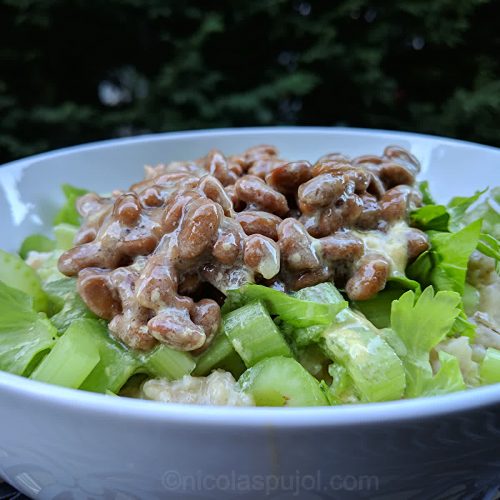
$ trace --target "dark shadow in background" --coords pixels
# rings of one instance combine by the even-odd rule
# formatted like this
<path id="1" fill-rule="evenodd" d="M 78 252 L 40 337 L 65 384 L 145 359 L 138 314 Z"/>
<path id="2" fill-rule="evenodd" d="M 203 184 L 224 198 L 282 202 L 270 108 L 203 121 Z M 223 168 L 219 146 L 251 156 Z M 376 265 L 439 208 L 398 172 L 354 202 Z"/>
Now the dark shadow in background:
<path id="1" fill-rule="evenodd" d="M 0 162 L 48 149 L 104 138 L 161 131 L 210 127 L 277 124 L 342 125 L 397 129 L 434 133 L 499 145 L 500 103 L 500 1 L 411 0 L 374 3 L 361 0 L 325 1 L 285 1 L 269 0 L 235 1 L 85 0 L 0 0 Z"/>

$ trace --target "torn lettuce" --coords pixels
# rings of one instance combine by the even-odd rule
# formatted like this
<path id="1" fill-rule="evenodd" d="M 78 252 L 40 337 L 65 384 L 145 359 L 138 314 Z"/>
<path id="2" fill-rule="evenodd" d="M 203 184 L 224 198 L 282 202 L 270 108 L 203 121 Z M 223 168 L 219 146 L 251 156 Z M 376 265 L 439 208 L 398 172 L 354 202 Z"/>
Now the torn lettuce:
<path id="1" fill-rule="evenodd" d="M 44 285 L 44 289 L 50 299 L 54 313 L 51 317 L 51 321 L 61 334 L 75 321 L 79 319 L 96 319 L 95 314 L 90 311 L 81 298 L 76 289 L 76 279 L 65 277 L 64 278 L 50 282 Z"/>
<path id="2" fill-rule="evenodd" d="M 9 286 L 22 291 L 29 295 L 33 300 L 33 306 L 38 311 L 47 311 L 49 305 L 47 297 L 43 290 L 40 278 L 34 269 L 28 265 L 17 255 L 0 250 L 0 280 Z"/>
<path id="3" fill-rule="evenodd" d="M 24 292 L 10 287 L 0 280 L 0 370 L 20 375 L 28 375 L 36 362 L 54 345 L 57 332 L 45 315 L 34 311 L 32 298 Z"/>
<path id="4" fill-rule="evenodd" d="M 88 193 L 88 190 L 75 187 L 68 184 L 62 184 L 62 190 L 66 199 L 66 201 L 54 218 L 54 226 L 63 223 L 70 224 L 74 226 L 80 226 L 81 221 L 80 216 L 76 208 L 76 200 L 81 196 Z"/>

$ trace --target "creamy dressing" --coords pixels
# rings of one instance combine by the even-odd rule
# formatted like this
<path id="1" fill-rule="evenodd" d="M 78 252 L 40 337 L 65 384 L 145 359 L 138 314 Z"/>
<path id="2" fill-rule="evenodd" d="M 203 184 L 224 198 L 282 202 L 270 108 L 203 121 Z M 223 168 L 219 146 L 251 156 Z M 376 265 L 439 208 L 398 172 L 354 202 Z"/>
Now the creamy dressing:
<path id="1" fill-rule="evenodd" d="M 362 240 L 364 247 L 364 255 L 380 254 L 388 260 L 390 267 L 390 276 L 393 277 L 403 275 L 408 261 L 407 238 L 407 234 L 410 229 L 407 223 L 403 221 L 399 221 L 392 225 L 387 232 L 375 230 L 365 231 L 351 230 L 352 234 Z"/>

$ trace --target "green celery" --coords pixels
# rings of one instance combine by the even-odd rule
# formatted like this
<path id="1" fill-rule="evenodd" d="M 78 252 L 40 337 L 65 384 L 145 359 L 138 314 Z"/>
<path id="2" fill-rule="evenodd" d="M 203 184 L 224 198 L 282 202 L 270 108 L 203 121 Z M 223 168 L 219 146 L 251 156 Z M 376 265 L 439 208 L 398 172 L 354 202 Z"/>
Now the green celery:
<path id="1" fill-rule="evenodd" d="M 206 351 L 196 358 L 196 366 L 193 372 L 193 376 L 207 376 L 213 369 L 222 368 L 232 372 L 236 378 L 242 373 L 241 368 L 245 369 L 245 366 L 227 336 L 221 329 Z"/>
<path id="2" fill-rule="evenodd" d="M 302 365 L 292 358 L 279 356 L 264 359 L 247 370 L 240 378 L 239 383 L 242 389 L 253 397 L 257 406 L 328 406 L 329 402 L 319 383 Z"/>
<path id="3" fill-rule="evenodd" d="M 84 320 L 74 322 L 57 342 L 55 346 L 32 373 L 30 378 L 35 380 L 71 388 L 79 388 L 80 386 L 100 361 L 99 351 L 93 336 L 89 334 Z"/>
<path id="4" fill-rule="evenodd" d="M 160 346 L 145 354 L 139 355 L 139 358 L 142 362 L 141 372 L 145 371 L 150 375 L 156 377 L 164 377 L 173 380 L 179 379 L 186 375 L 190 374 L 195 369 L 195 362 L 192 356 L 188 353 L 174 350 L 164 345 Z"/>
<path id="5" fill-rule="evenodd" d="M 491 347 L 487 349 L 485 357 L 482 362 L 480 368 L 480 372 L 481 382 L 484 384 L 489 384 L 500 383 L 500 350 Z"/>
<path id="6" fill-rule="evenodd" d="M 292 357 L 292 353 L 286 341 L 264 306 L 261 302 L 254 302 L 235 310 L 224 316 L 223 321 L 223 330 L 231 342 L 235 350 L 241 357 L 248 368 L 265 358 L 276 356 L 285 356 Z"/>
<path id="7" fill-rule="evenodd" d="M 432 287 L 427 287 L 417 300 L 414 291 L 408 291 L 392 304 L 391 321 L 392 330 L 385 337 L 400 356 L 404 365 L 406 376 L 406 397 L 416 397 L 428 394 L 431 390 L 435 393 L 448 391 L 443 377 L 433 378 L 432 368 L 429 359 L 430 351 L 445 338 L 452 328 L 460 312 L 461 297 L 458 293 L 449 291 L 441 291 L 434 294 Z M 444 357 L 447 364 L 446 369 L 449 373 L 454 369 L 450 360 Z"/>
<path id="8" fill-rule="evenodd" d="M 109 391 L 117 393 L 134 373 L 140 368 L 141 364 L 134 354 L 111 337 L 106 326 L 101 321 L 90 319 L 83 319 L 78 321 L 80 328 L 85 330 L 86 334 L 91 337 L 94 344 L 98 350 L 100 359 L 97 364 L 81 384 L 80 389 L 94 392 L 105 393 Z"/>

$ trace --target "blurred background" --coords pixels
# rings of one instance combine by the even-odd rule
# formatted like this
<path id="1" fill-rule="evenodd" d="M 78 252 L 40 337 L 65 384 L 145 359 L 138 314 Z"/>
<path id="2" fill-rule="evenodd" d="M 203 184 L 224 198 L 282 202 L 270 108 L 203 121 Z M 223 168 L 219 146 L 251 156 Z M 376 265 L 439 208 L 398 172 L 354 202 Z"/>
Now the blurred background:
<path id="1" fill-rule="evenodd" d="M 336 125 L 407 130 L 451 136 L 500 146 L 500 1 L 490 0 L 405 0 L 400 2 L 349 0 L 324 1 L 254 0 L 249 1 L 157 0 L 0 0 L 0 162 L 58 147 L 100 139 L 172 130 L 259 125 Z"/>

